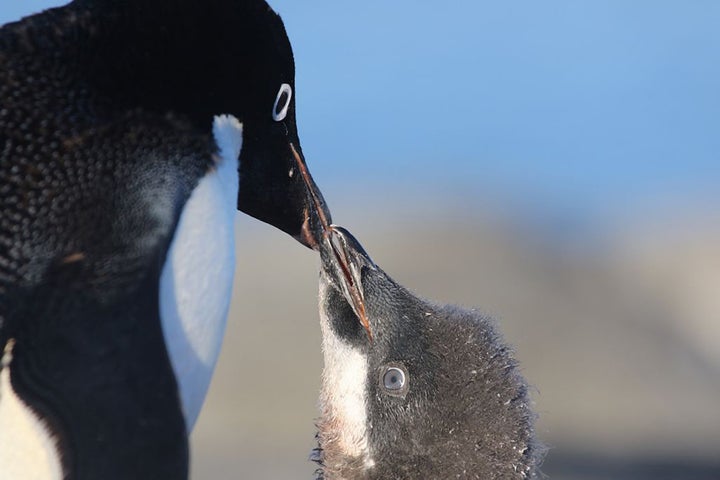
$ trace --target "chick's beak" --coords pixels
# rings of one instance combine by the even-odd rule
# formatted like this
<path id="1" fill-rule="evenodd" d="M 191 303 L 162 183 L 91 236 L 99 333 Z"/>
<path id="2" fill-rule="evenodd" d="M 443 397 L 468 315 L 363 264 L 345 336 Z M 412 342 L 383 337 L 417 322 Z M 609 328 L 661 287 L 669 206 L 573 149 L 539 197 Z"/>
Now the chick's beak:
<path id="1" fill-rule="evenodd" d="M 363 268 L 375 268 L 373 263 L 357 241 L 348 231 L 341 227 L 330 224 L 328 234 L 321 245 L 321 255 L 323 262 L 323 269 L 330 270 L 346 300 L 353 310 L 358 319 L 368 335 L 368 339 L 372 342 L 373 336 L 366 310 L 364 291 L 362 281 L 362 274 Z"/>

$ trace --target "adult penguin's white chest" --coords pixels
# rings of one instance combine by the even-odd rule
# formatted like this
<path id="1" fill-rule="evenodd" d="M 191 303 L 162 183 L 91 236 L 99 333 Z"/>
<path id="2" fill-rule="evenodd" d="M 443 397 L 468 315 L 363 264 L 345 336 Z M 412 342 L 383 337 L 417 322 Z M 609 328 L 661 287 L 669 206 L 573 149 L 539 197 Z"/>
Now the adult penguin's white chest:
<path id="1" fill-rule="evenodd" d="M 213 131 L 219 150 L 219 161 L 214 170 L 202 178 L 185 205 L 175 232 L 160 279 L 160 314 L 166 345 L 177 380 L 188 432 L 192 429 L 201 409 L 221 347 L 232 290 L 235 262 L 234 222 L 238 195 L 238 159 L 242 144 L 242 126 L 234 116 L 223 115 L 215 117 Z"/>
<path id="2" fill-rule="evenodd" d="M 14 391 L 11 381 L 11 363 L 15 341 L 11 339 L 4 345 L 0 346 L 0 479 L 45 480 L 59 480 L 63 478 L 61 462 L 56 440 L 47 425 L 28 404 L 23 401 Z"/>

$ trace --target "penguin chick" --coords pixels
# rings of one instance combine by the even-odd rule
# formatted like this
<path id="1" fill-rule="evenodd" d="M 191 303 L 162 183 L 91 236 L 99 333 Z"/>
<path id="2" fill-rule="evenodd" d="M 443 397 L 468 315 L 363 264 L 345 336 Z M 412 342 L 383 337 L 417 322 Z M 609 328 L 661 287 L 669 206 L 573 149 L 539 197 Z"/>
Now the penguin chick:
<path id="1" fill-rule="evenodd" d="M 418 297 L 394 281 L 373 262 L 354 237 L 342 227 L 328 226 L 320 242 L 321 264 L 319 300 L 324 364 L 317 437 L 319 446 L 310 457 L 319 464 L 318 479 L 425 479 L 458 478 L 491 480 L 537 478 L 542 449 L 535 437 L 534 426 L 535 415 L 531 409 L 527 383 L 520 374 L 517 362 L 489 319 L 475 311 L 432 303 Z"/>

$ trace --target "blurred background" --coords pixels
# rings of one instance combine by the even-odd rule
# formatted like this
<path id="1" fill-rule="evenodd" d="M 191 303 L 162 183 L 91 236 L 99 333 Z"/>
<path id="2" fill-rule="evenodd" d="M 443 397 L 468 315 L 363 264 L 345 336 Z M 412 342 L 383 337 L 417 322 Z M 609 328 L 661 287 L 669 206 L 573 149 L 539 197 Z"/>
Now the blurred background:
<path id="1" fill-rule="evenodd" d="M 615 479 L 720 480 L 720 61 L 720 3 L 715 1 L 609 0 L 600 2 L 548 1 L 495 2 L 464 0 L 443 3 L 415 0 L 347 2 L 274 0 L 271 4 L 283 17 L 296 54 L 298 125 L 309 165 L 333 211 L 334 221 L 352 230 L 373 257 L 393 278 L 425 297 L 475 307 L 495 316 L 534 388 L 540 436 L 551 447 L 543 471 L 552 479 L 604 480 Z M 317 313 L 317 257 L 277 231 L 239 214 L 237 275 L 228 333 L 207 402 L 192 437 L 194 479 L 310 479 L 314 468 L 306 459 L 314 444 L 316 401 L 322 364 Z M 62 2 L 57 0 L 5 1 L 0 10 L 1 23 Z"/>

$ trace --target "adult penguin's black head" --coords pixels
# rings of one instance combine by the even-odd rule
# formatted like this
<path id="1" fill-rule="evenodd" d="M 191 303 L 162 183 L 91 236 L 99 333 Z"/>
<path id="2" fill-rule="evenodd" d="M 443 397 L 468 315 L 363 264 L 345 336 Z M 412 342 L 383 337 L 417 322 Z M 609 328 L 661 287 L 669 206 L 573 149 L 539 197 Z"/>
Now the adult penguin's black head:
<path id="1" fill-rule="evenodd" d="M 352 235 L 340 227 L 330 226 L 321 242 L 320 310 L 325 366 L 323 371 L 318 440 L 320 444 L 313 457 L 320 465 L 319 478 L 374 479 L 472 478 L 485 480 L 535 478 L 541 455 L 534 433 L 534 415 L 530 408 L 527 386 L 510 351 L 497 333 L 491 321 L 476 312 L 429 302 L 419 298 L 394 281 L 372 261 Z"/>
<path id="2" fill-rule="evenodd" d="M 74 47 L 67 58 L 62 60 L 63 68 L 81 72 L 79 81 L 90 93 L 100 114 L 138 111 L 170 116 L 181 124 L 189 123 L 195 131 L 211 134 L 214 116 L 233 115 L 243 126 L 243 142 L 240 158 L 238 208 L 243 211 L 290 234 L 307 245 L 313 246 L 313 238 L 308 235 L 309 217 L 304 184 L 297 173 L 297 162 L 305 164 L 296 124 L 295 66 L 292 48 L 282 20 L 264 0 L 77 0 L 66 7 L 49 11 L 42 19 L 52 26 L 39 25 L 41 29 L 57 29 L 64 40 L 72 37 Z"/>

